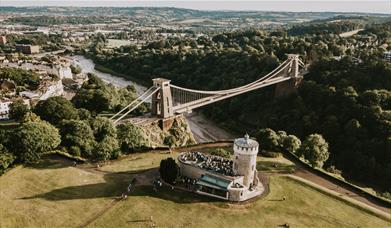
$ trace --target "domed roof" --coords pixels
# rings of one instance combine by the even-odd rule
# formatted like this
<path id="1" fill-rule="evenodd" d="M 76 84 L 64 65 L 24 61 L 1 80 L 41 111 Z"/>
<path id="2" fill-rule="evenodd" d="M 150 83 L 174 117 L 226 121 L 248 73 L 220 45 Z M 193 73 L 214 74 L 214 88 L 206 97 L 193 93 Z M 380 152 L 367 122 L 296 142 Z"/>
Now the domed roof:
<path id="1" fill-rule="evenodd" d="M 259 146 L 258 142 L 252 139 L 251 140 L 248 134 L 246 134 L 243 138 L 239 138 L 235 139 L 234 144 L 239 146 L 241 147 L 250 148 L 257 147 Z"/>

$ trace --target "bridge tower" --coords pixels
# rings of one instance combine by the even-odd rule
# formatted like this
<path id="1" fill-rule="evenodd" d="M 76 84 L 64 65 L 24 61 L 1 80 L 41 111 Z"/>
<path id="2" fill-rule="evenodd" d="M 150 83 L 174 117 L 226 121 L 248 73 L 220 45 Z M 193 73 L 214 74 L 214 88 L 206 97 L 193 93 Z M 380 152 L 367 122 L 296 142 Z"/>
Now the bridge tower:
<path id="1" fill-rule="evenodd" d="M 173 109 L 173 103 L 170 84 L 170 80 L 162 78 L 156 78 L 154 79 L 153 80 L 153 86 L 160 88 L 161 89 L 152 96 L 152 108 L 151 112 L 153 116 L 156 116 L 162 118 L 168 118 L 174 116 Z"/>
<path id="2" fill-rule="evenodd" d="M 299 74 L 299 55 L 295 54 L 288 54 L 288 59 L 292 60 L 292 64 L 288 72 L 288 77 L 292 78 L 291 79 L 277 84 L 275 88 L 275 97 L 279 97 L 288 95 L 295 92 L 302 78 Z"/>

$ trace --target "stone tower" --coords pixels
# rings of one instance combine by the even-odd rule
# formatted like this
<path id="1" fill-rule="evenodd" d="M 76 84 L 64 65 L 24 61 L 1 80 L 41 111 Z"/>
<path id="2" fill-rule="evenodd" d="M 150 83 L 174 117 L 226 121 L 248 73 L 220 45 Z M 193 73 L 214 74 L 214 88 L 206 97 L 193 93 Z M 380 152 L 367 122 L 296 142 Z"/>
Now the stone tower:
<path id="1" fill-rule="evenodd" d="M 277 84 L 276 83 L 275 92 L 275 97 L 280 97 L 288 95 L 295 92 L 297 88 L 301 82 L 302 78 L 299 74 L 299 55 L 293 54 L 288 54 L 288 59 L 292 60 L 292 64 L 290 70 L 288 71 L 288 75 L 291 79 Z"/>
<path id="2" fill-rule="evenodd" d="M 160 88 L 160 90 L 152 96 L 152 115 L 162 118 L 166 118 L 174 116 L 173 111 L 173 104 L 170 85 L 170 80 L 162 78 L 156 78 L 154 79 L 153 80 L 153 85 L 156 87 Z"/>
<path id="3" fill-rule="evenodd" d="M 251 186 L 255 186 L 259 183 L 255 183 L 257 179 L 256 177 L 257 173 L 256 166 L 256 162 L 258 151 L 259 146 L 258 142 L 250 138 L 248 134 L 247 134 L 242 138 L 235 139 L 234 144 L 234 159 L 233 170 L 235 175 L 244 176 L 243 183 L 246 187 L 250 188 Z"/>

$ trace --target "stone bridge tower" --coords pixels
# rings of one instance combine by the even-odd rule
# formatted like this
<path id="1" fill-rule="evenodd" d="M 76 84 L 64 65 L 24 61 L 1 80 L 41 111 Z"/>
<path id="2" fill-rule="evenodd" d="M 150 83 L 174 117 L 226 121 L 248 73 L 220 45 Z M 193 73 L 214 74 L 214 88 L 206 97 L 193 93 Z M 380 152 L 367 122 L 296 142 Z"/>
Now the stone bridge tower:
<path id="1" fill-rule="evenodd" d="M 173 109 L 173 103 L 170 85 L 170 80 L 162 78 L 156 78 L 154 79 L 153 80 L 153 86 L 160 88 L 161 89 L 152 96 L 152 108 L 151 112 L 153 116 L 156 116 L 162 118 L 168 118 L 174 116 Z"/>
<path id="2" fill-rule="evenodd" d="M 300 83 L 302 78 L 299 74 L 299 55 L 295 54 L 289 54 L 287 58 L 292 60 L 292 64 L 290 69 L 288 72 L 288 77 L 292 78 L 291 79 L 277 84 L 275 88 L 275 97 L 279 97 L 287 95 L 295 92 L 297 88 Z"/>

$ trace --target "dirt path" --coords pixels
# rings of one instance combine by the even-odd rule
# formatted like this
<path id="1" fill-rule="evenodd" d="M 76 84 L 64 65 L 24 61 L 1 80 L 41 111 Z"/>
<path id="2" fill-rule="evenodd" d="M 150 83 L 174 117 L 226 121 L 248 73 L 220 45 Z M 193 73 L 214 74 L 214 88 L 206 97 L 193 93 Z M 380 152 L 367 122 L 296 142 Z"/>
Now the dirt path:
<path id="1" fill-rule="evenodd" d="M 126 191 L 122 193 L 122 196 L 115 197 L 113 200 L 108 203 L 100 210 L 88 217 L 84 222 L 77 226 L 80 228 L 84 228 L 86 227 L 95 221 L 120 202 L 127 199 L 127 196 L 125 199 L 123 196 L 127 195 L 131 192 Z M 135 186 L 152 185 L 153 178 L 157 176 L 158 174 L 158 170 L 157 168 L 153 168 L 137 174 L 133 175 L 133 176 L 136 180 L 133 186 L 133 189 Z M 108 173 L 100 170 L 96 167 L 86 167 L 82 165 L 80 166 L 76 166 L 76 168 L 78 168 L 87 172 L 89 172 L 97 174 L 104 174 Z M 115 174 L 117 175 L 121 175 L 120 172 L 119 174 Z"/>
<path id="2" fill-rule="evenodd" d="M 119 202 L 123 199 L 121 198 L 116 198 L 112 200 L 112 201 L 105 205 L 106 206 L 99 211 L 91 216 L 84 222 L 77 227 L 82 228 L 86 227 L 100 217 L 113 207 Z"/>

